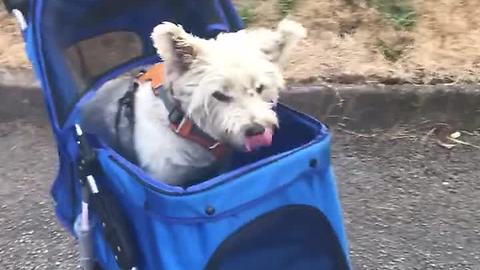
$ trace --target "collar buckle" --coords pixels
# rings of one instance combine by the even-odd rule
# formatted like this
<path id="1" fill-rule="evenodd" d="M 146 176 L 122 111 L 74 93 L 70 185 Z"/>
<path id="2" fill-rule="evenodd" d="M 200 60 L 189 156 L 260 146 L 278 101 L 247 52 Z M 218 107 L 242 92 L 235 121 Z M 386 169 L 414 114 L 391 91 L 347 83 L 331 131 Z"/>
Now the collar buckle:
<path id="1" fill-rule="evenodd" d="M 208 147 L 209 150 L 213 150 L 220 146 L 222 144 L 219 142 L 215 142 L 214 144 Z"/>

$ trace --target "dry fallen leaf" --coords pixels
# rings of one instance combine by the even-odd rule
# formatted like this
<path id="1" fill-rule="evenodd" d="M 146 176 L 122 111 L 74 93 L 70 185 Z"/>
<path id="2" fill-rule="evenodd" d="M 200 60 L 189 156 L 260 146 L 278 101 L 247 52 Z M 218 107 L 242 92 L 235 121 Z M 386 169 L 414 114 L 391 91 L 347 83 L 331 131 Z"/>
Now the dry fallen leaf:
<path id="1" fill-rule="evenodd" d="M 451 141 L 447 140 L 453 135 L 453 136 L 457 136 L 456 132 L 454 132 L 450 125 L 442 123 L 441 124 L 437 124 L 427 135 L 429 137 L 434 136 L 435 138 L 436 143 L 440 146 L 447 149 L 452 149 L 457 144 L 453 144 Z"/>
<path id="2" fill-rule="evenodd" d="M 461 133 L 457 131 L 449 135 L 450 138 L 457 139 L 461 136 Z"/>
<path id="3" fill-rule="evenodd" d="M 480 149 L 480 146 L 472 144 L 468 142 L 463 141 L 453 138 L 448 138 L 449 140 L 458 144 L 460 144 L 472 147 L 478 149 Z"/>
<path id="4" fill-rule="evenodd" d="M 441 141 L 442 140 L 436 140 L 437 144 L 442 147 L 447 149 L 451 149 L 456 146 L 455 145 L 455 144 L 446 143 Z"/>

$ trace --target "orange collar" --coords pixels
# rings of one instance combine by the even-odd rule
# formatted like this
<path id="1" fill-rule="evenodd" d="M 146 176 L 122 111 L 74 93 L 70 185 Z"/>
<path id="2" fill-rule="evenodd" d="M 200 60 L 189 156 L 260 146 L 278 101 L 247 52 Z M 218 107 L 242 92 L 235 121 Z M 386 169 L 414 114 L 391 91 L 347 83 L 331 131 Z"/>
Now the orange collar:
<path id="1" fill-rule="evenodd" d="M 168 102 L 164 86 L 164 63 L 157 63 L 145 72 L 141 72 L 137 77 L 138 80 L 143 83 L 147 82 L 151 82 L 151 85 L 154 95 L 162 99 L 169 112 L 170 129 L 181 137 L 194 142 L 202 146 L 215 156 L 218 159 L 225 155 L 228 149 L 225 145 L 217 141 L 206 134 L 202 130 L 196 126 L 194 122 L 182 112 L 180 106 L 176 103 L 168 109 L 167 102 Z"/>

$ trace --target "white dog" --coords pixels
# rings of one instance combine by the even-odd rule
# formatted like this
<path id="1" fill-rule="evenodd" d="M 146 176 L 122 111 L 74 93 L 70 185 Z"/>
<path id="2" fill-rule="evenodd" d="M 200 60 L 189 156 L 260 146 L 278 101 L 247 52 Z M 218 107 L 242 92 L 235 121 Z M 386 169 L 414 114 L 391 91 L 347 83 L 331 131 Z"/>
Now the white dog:
<path id="1" fill-rule="evenodd" d="M 122 78 L 110 81 L 101 88 L 92 102 L 84 107 L 84 120 L 87 131 L 97 133 L 121 153 L 127 156 L 135 156 L 138 164 L 154 178 L 172 185 L 184 185 L 203 179 L 219 169 L 223 161 L 228 160 L 229 149 L 240 151 L 251 151 L 271 144 L 274 130 L 279 124 L 273 108 L 277 102 L 280 90 L 285 87 L 281 67 L 288 53 L 297 42 L 306 35 L 306 30 L 298 23 L 284 19 L 275 30 L 261 29 L 243 30 L 233 33 L 222 33 L 214 39 L 202 39 L 186 33 L 181 26 L 170 23 L 164 23 L 155 27 L 151 36 L 155 48 L 164 61 L 164 76 L 163 87 L 158 89 L 154 82 L 140 79 L 138 84 L 133 83 L 133 78 Z M 118 117 L 122 102 L 126 100 L 133 102 L 129 108 L 132 121 L 126 121 Z M 126 99 L 127 93 L 132 94 Z"/>

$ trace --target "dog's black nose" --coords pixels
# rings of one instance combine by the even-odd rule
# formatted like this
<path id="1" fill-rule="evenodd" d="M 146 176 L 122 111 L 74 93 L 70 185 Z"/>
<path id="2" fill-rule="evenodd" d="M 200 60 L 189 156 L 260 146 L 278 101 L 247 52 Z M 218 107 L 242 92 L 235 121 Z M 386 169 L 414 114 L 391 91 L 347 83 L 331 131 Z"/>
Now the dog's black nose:
<path id="1" fill-rule="evenodd" d="M 265 127 L 259 124 L 255 123 L 254 123 L 246 129 L 245 134 L 245 135 L 249 137 L 251 136 L 260 135 L 264 133 L 265 131 Z"/>

